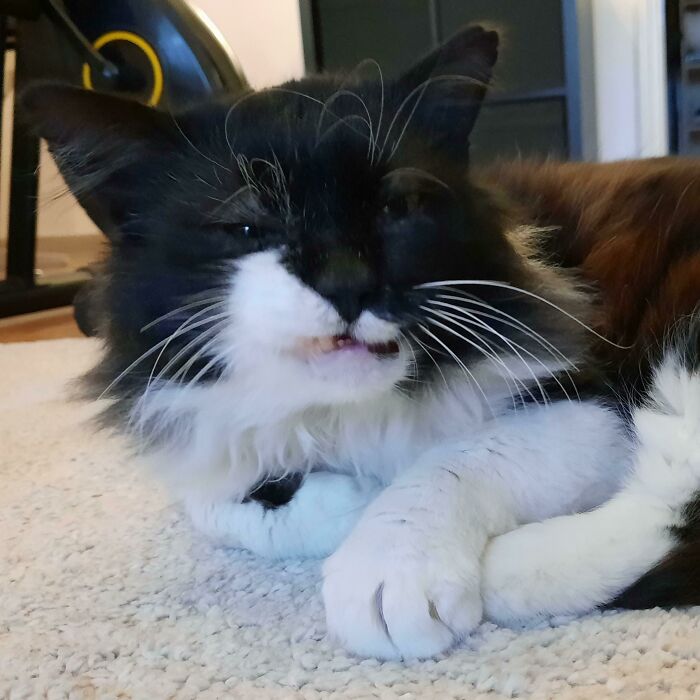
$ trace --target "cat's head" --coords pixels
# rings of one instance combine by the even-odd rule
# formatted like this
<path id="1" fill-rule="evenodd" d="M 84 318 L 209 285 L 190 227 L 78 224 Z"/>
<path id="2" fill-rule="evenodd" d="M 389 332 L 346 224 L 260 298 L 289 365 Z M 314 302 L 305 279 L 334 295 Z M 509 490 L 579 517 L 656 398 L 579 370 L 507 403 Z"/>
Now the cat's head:
<path id="1" fill-rule="evenodd" d="M 488 321 L 487 307 L 472 306 L 471 331 L 463 328 L 470 318 L 453 311 L 463 291 L 516 317 L 531 308 L 533 300 L 490 286 L 459 287 L 459 281 L 497 280 L 526 285 L 520 259 L 506 240 L 500 213 L 488 195 L 470 183 L 467 171 L 469 138 L 497 56 L 497 34 L 473 26 L 463 31 L 394 80 L 382 80 L 380 71 L 361 71 L 345 76 L 316 76 L 202 105 L 173 116 L 113 97 L 50 85 L 37 86 L 24 97 L 24 110 L 49 145 L 72 191 L 112 242 L 96 306 L 108 347 L 100 372 L 105 386 L 122 373 L 112 392 L 120 398 L 141 396 L 146 386 L 202 385 L 233 373 L 263 390 L 312 404 L 362 400 L 390 390 L 428 365 L 469 361 L 480 352 L 483 321 L 505 329 L 506 316 Z"/>

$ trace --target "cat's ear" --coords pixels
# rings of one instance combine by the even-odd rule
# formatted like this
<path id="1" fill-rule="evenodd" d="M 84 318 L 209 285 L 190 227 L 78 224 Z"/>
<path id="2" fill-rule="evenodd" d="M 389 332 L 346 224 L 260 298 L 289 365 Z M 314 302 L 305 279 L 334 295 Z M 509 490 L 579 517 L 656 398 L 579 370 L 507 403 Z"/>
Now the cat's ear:
<path id="1" fill-rule="evenodd" d="M 418 106 L 414 114 L 431 133 L 434 142 L 456 148 L 462 145 L 468 149 L 468 139 L 491 81 L 493 69 L 497 59 L 499 39 L 497 32 L 487 30 L 480 26 L 470 26 L 462 30 L 415 64 L 397 79 L 398 94 L 405 100 L 403 110 L 409 115 L 414 105 Z"/>
<path id="2" fill-rule="evenodd" d="M 158 195 L 148 190 L 154 188 L 164 169 L 164 160 L 175 144 L 172 118 L 134 101 L 55 84 L 40 83 L 28 88 L 20 97 L 20 111 L 24 120 L 44 139 L 70 189 L 95 223 L 113 240 L 127 233 L 138 235 L 139 223 L 148 213 L 149 199 Z"/>

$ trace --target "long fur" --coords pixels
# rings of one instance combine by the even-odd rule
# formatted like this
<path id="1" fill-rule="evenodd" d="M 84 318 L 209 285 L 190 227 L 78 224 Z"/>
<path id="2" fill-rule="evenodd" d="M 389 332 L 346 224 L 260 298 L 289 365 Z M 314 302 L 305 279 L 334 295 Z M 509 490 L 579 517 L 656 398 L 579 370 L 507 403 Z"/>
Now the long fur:
<path id="1" fill-rule="evenodd" d="M 485 614 L 505 623 L 602 606 L 700 602 L 698 564 L 698 347 L 686 343 L 663 356 L 657 341 L 697 302 L 696 246 L 698 219 L 683 207 L 695 187 L 694 165 L 580 166 L 510 164 L 477 174 L 468 172 L 468 141 L 496 59 L 496 33 L 468 27 L 398 77 L 316 76 L 198 106 L 170 116 L 118 98 L 55 86 L 37 86 L 21 100 L 26 114 L 48 143 L 72 190 L 109 237 L 111 247 L 93 291 L 91 315 L 105 344 L 103 358 L 85 381 L 91 396 L 107 400 L 104 422 L 125 432 L 179 494 L 195 525 L 218 540 L 268 556 L 326 556 L 323 590 L 329 632 L 353 652 L 389 658 L 429 656 L 441 652 L 473 630 Z"/>

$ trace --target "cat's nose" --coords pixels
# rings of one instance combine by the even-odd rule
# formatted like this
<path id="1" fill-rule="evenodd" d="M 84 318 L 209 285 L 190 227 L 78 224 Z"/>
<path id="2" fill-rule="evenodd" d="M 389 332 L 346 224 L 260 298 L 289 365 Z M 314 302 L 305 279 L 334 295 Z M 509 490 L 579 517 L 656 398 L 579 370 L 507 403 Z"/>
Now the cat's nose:
<path id="1" fill-rule="evenodd" d="M 331 253 L 317 279 L 315 286 L 317 291 L 333 305 L 343 320 L 349 324 L 355 321 L 371 302 L 376 292 L 377 286 L 377 280 L 376 275 L 367 263 L 353 251 L 342 250 Z"/>

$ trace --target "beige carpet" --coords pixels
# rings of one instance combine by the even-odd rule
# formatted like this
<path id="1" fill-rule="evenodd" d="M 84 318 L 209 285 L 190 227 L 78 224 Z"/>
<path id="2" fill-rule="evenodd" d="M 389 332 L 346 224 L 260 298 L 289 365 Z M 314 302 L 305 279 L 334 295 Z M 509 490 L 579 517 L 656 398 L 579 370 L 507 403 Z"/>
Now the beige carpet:
<path id="1" fill-rule="evenodd" d="M 66 402 L 65 383 L 89 364 L 97 349 L 90 340 L 64 340 L 0 346 L 0 698 L 100 698 L 156 700 L 162 698 L 451 698 L 496 700 L 515 696 L 541 699 L 666 698 L 700 698 L 700 610 L 595 615 L 532 630 L 512 631 L 486 624 L 461 648 L 441 659 L 408 665 L 355 660 L 325 640 L 317 563 L 269 563 L 243 553 L 215 548 L 192 531 L 162 490 L 115 438 L 94 434 L 83 424 L 95 408 Z"/>

